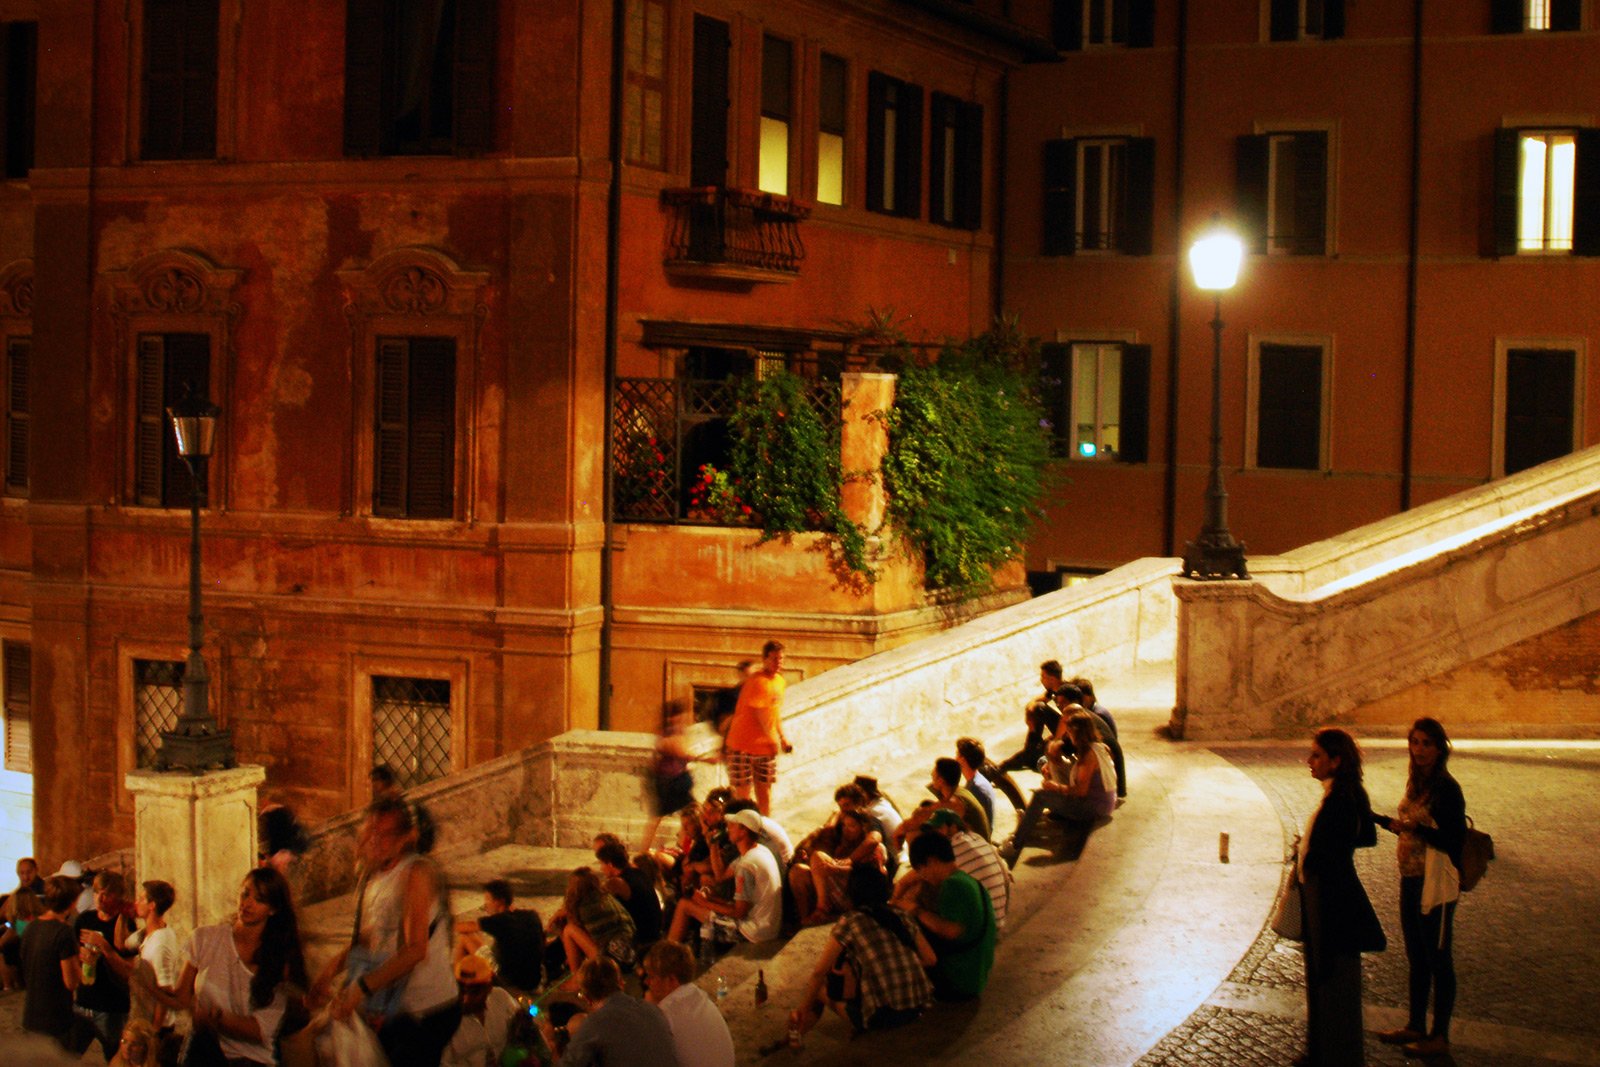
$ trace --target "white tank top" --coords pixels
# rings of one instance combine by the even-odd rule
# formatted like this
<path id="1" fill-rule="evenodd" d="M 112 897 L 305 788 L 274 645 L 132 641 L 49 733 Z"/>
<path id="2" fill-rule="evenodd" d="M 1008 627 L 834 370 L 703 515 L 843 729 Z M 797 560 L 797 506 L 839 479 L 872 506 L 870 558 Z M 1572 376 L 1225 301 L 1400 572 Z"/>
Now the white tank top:
<path id="1" fill-rule="evenodd" d="M 451 964 L 451 927 L 436 893 L 430 907 L 431 932 L 426 954 L 404 980 L 405 984 L 399 998 L 399 1009 L 414 1015 L 426 1014 L 457 999 L 459 995 Z M 411 869 L 422 858 L 410 852 L 390 869 L 370 878 L 365 889 L 362 906 L 363 925 L 362 939 L 372 951 L 384 959 L 398 951 L 403 917 L 404 895 Z"/>

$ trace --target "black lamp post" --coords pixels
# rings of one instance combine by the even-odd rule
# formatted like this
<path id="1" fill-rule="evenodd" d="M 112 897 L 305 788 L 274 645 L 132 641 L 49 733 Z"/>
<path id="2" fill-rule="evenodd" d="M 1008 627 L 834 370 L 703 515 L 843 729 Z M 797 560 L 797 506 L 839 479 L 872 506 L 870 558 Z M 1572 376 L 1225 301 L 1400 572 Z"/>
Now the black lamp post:
<path id="1" fill-rule="evenodd" d="M 1210 469 L 1204 524 L 1198 537 L 1187 544 L 1183 561 L 1183 573 L 1190 578 L 1209 580 L 1248 577 L 1245 556 L 1245 546 L 1234 538 L 1228 528 L 1227 499 L 1221 468 L 1221 363 L 1222 341 L 1221 294 L 1235 286 L 1243 256 L 1243 244 L 1236 235 L 1215 221 L 1212 228 L 1190 247 L 1190 262 L 1196 287 L 1214 293 L 1212 393 Z"/>
<path id="2" fill-rule="evenodd" d="M 182 710 L 175 730 L 162 732 L 156 767 L 162 770 L 187 770 L 195 774 L 214 768 L 228 768 L 236 765 L 230 731 L 221 730 L 208 709 L 209 677 L 201 651 L 203 640 L 200 570 L 200 512 L 206 497 L 206 463 L 212 453 L 219 408 L 191 388 L 178 403 L 168 409 L 179 454 L 184 460 L 192 479 L 191 514 L 189 641 L 190 649 L 185 671 Z"/>

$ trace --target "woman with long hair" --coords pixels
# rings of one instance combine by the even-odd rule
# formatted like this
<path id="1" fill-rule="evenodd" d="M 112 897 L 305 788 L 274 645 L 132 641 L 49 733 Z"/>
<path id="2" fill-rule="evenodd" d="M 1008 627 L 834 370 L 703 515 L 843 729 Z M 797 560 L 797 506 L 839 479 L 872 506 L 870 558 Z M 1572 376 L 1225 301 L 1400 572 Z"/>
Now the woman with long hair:
<path id="1" fill-rule="evenodd" d="M 634 921 L 623 903 L 603 889 L 597 873 L 587 866 L 576 868 L 569 878 L 562 909 L 555 918 L 561 920 L 559 938 L 571 976 L 566 987 L 575 990 L 578 971 L 586 960 L 605 958 L 613 951 L 628 955 L 623 946 L 631 946 L 635 933 Z"/>
<path id="2" fill-rule="evenodd" d="M 1306 762 L 1313 777 L 1323 785 L 1324 795 L 1297 847 L 1296 876 L 1302 910 L 1308 1010 L 1308 1054 L 1295 1062 L 1322 1067 L 1358 1067 L 1364 1062 L 1361 990 L 1361 953 L 1380 951 L 1386 946 L 1384 934 L 1354 867 L 1354 849 L 1374 846 L 1376 836 L 1363 779 L 1361 752 L 1354 738 L 1342 729 L 1330 728 L 1317 731 Z"/>
<path id="3" fill-rule="evenodd" d="M 1397 856 L 1400 872 L 1400 918 L 1409 970 L 1409 1010 L 1407 1026 L 1378 1035 L 1384 1043 L 1404 1045 L 1406 1053 L 1419 1056 L 1441 1055 L 1449 1051 L 1449 1029 L 1457 988 L 1453 960 L 1453 918 L 1459 893 L 1459 874 L 1466 827 L 1465 800 L 1460 786 L 1446 768 L 1453 747 L 1442 724 L 1428 716 L 1415 720 L 1408 735 L 1409 768 L 1406 788 L 1395 817 L 1374 816 L 1378 824 L 1398 835 Z M 1430 991 L 1435 1005 L 1433 1027 L 1426 1027 Z"/>
<path id="4" fill-rule="evenodd" d="M 177 986 L 177 999 L 192 1012 L 194 1026 L 189 1057 L 200 1058 L 192 1046 L 195 1041 L 215 1041 L 223 1058 L 269 1064 L 276 1063 L 274 1044 L 292 991 L 304 991 L 308 983 L 297 920 L 287 880 L 275 868 L 264 867 L 251 870 L 242 882 L 237 913 L 231 921 L 195 929 L 185 950 L 186 962 Z"/>

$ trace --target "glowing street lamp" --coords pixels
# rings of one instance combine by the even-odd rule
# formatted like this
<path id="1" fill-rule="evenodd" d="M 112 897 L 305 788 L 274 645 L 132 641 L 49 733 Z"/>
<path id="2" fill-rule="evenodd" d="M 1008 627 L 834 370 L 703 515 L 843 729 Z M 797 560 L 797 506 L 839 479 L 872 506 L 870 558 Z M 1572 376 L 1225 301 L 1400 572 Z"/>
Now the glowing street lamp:
<path id="1" fill-rule="evenodd" d="M 1243 544 L 1235 540 L 1228 528 L 1227 499 L 1221 468 L 1221 361 L 1223 322 L 1221 316 L 1221 295 L 1235 286 L 1243 258 L 1243 244 L 1240 238 L 1214 218 L 1211 228 L 1191 246 L 1189 257 L 1196 288 L 1214 293 L 1212 393 L 1210 473 L 1208 483 L 1204 524 L 1197 538 L 1187 544 L 1183 561 L 1183 573 L 1188 577 L 1206 580 L 1248 577 Z"/>

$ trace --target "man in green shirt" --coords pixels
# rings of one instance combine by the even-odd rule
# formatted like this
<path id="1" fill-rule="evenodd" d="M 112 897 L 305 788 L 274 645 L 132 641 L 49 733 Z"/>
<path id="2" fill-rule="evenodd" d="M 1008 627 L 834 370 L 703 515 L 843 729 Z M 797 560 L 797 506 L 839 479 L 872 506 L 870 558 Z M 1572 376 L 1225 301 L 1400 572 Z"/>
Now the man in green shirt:
<path id="1" fill-rule="evenodd" d="M 951 841 L 939 833 L 920 833 L 910 844 L 910 864 L 920 877 L 937 890 L 936 911 L 917 907 L 914 899 L 908 899 L 904 906 L 908 915 L 923 926 L 939 960 L 930 973 L 938 998 L 947 1001 L 975 999 L 982 993 L 992 968 L 998 932 L 990 896 L 980 883 L 956 867 Z"/>

